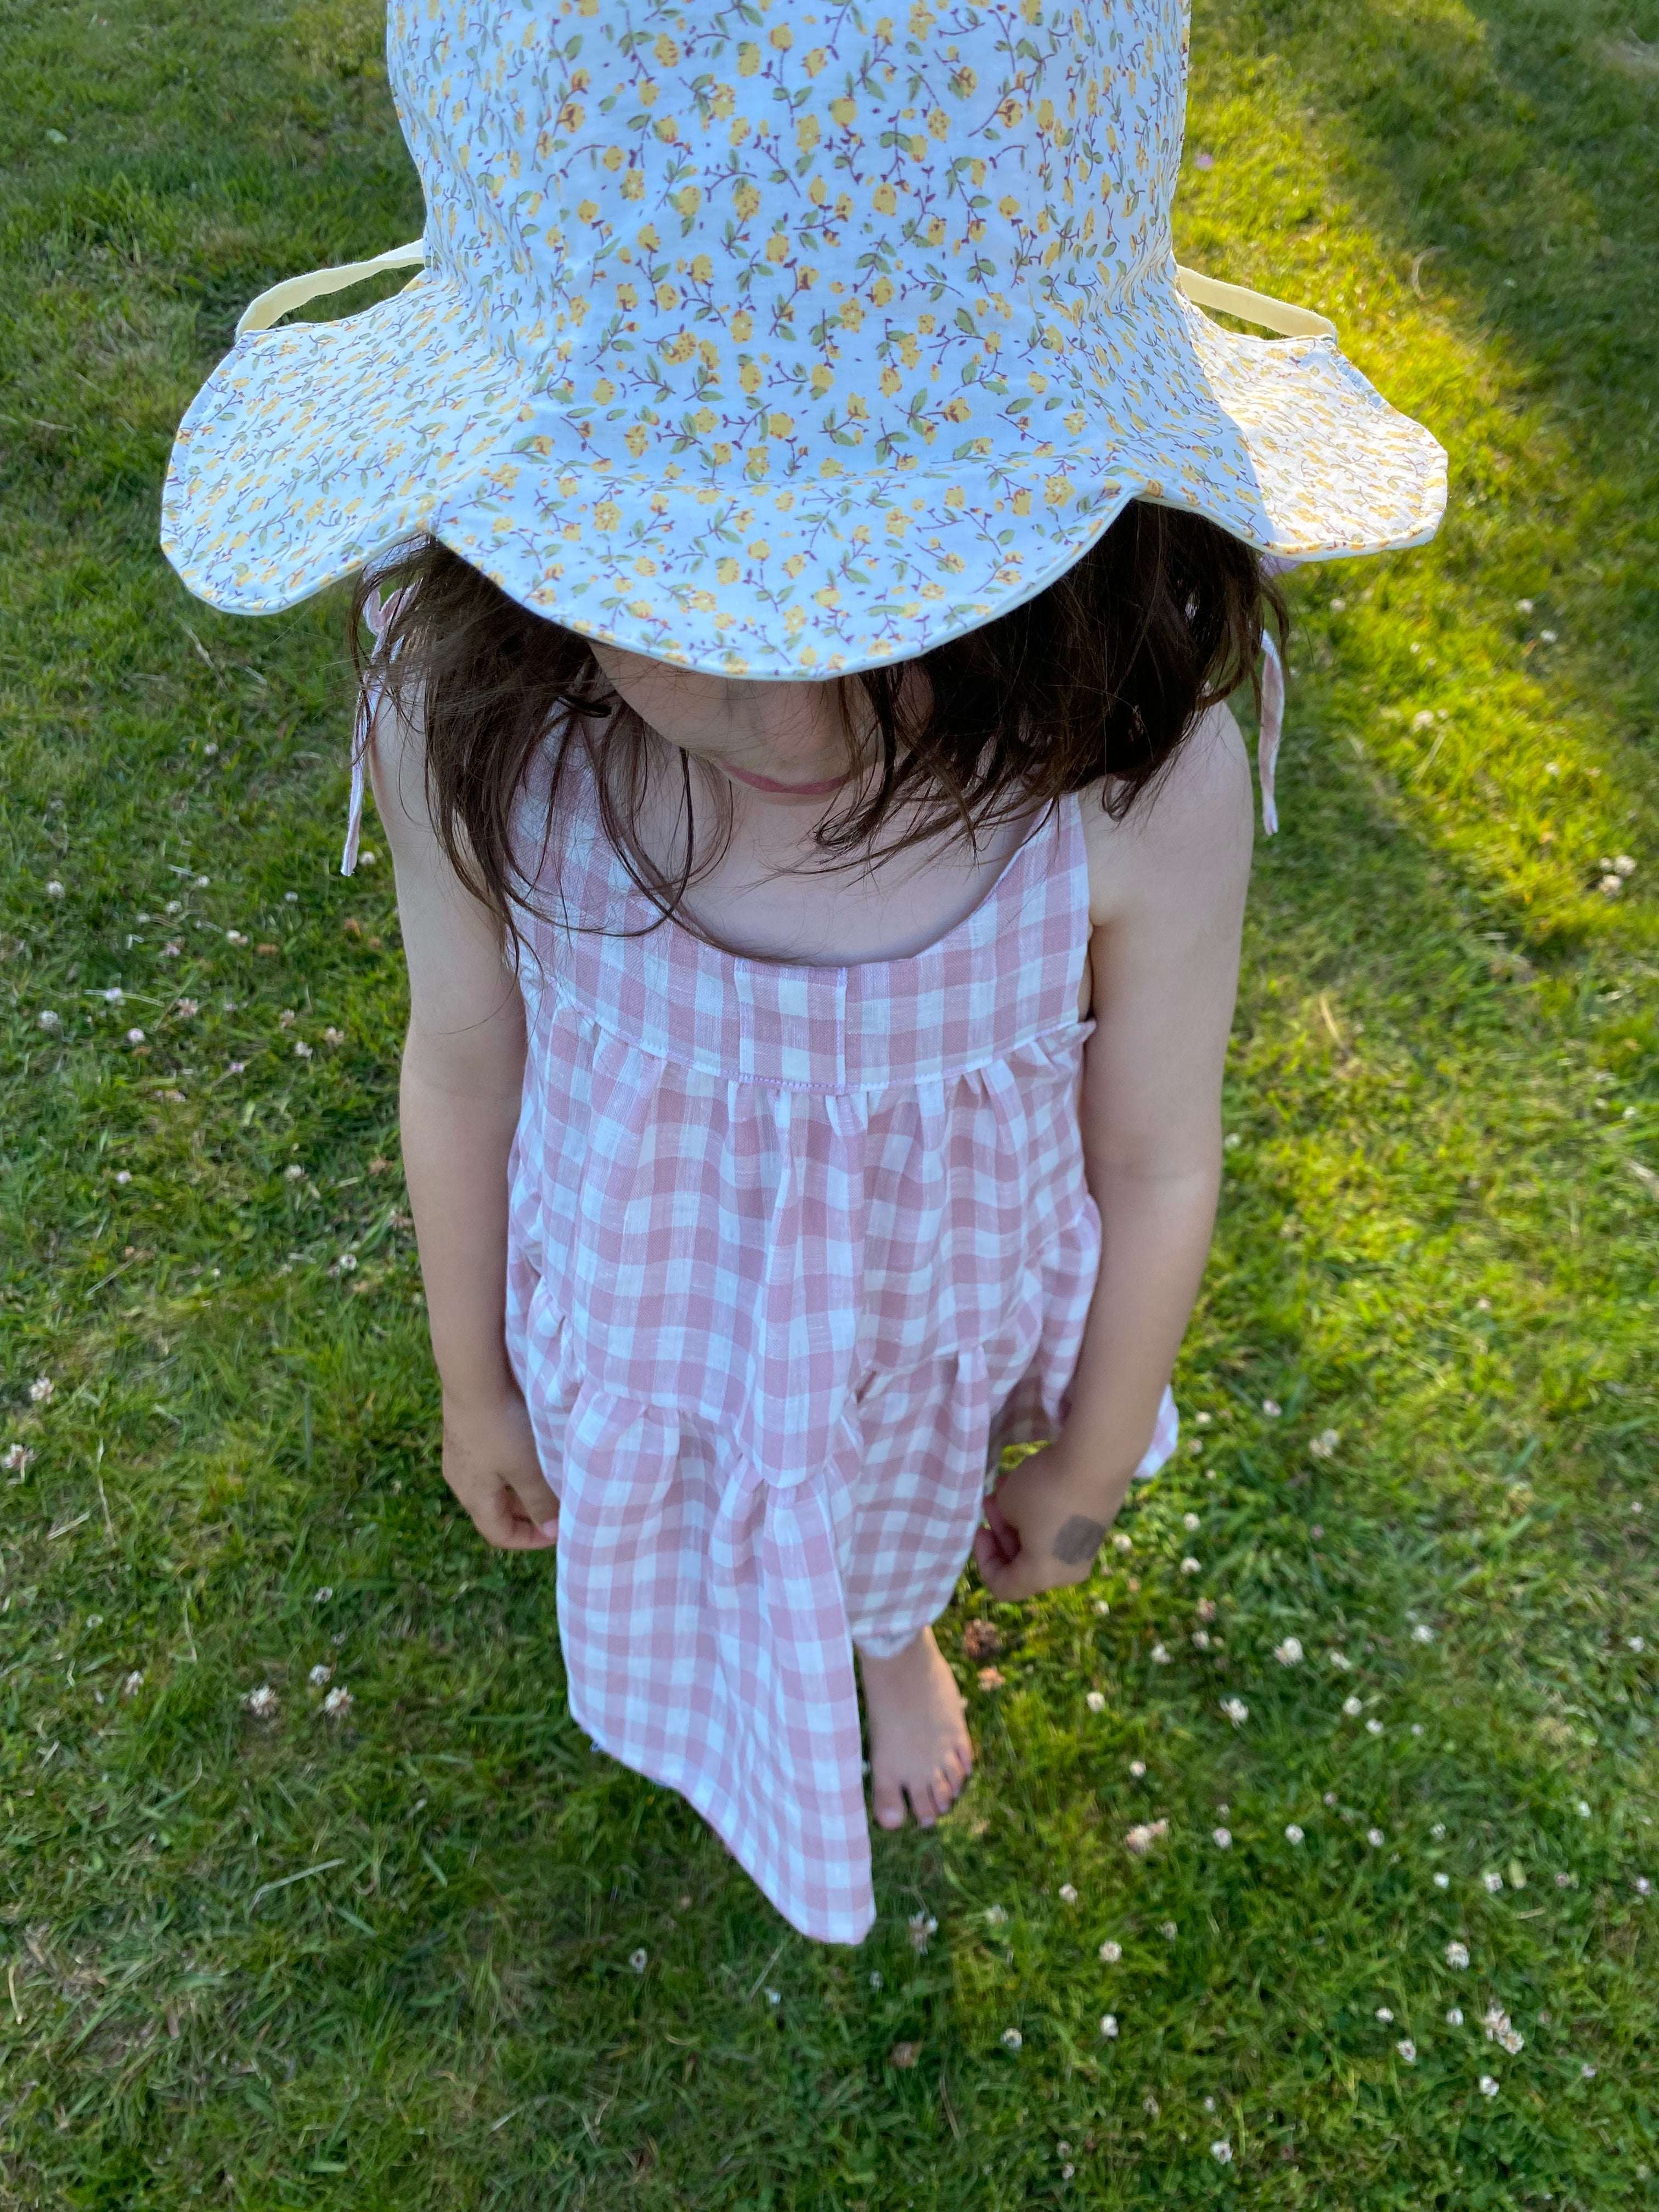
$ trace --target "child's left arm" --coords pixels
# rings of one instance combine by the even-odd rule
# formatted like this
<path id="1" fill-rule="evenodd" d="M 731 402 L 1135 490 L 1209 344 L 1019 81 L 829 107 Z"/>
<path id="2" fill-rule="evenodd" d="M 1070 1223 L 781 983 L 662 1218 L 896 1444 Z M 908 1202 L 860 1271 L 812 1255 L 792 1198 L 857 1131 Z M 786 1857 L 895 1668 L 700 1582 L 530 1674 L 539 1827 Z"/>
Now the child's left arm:
<path id="1" fill-rule="evenodd" d="M 1180 750 L 1161 788 L 1121 823 L 1091 817 L 1091 874 L 1104 890 L 1091 944 L 1096 1030 L 1085 1048 L 1080 1109 L 1086 1177 L 1101 1216 L 1103 1254 L 1061 1437 L 1001 1479 L 975 1546 L 981 1575 L 994 1596 L 1011 1600 L 1085 1578 L 1146 1450 L 1206 1265 L 1221 1178 L 1221 1082 L 1236 995 L 1253 836 L 1253 793 L 1248 759 L 1235 719 L 1224 706 L 1207 714 Z"/>

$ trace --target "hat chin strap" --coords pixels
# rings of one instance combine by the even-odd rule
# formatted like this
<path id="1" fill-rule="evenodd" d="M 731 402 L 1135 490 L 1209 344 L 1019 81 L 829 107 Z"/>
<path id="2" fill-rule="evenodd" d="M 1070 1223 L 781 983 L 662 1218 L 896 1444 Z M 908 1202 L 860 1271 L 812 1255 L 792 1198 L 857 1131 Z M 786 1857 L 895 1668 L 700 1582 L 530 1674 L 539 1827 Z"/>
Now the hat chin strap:
<path id="1" fill-rule="evenodd" d="M 314 271 L 280 282 L 255 298 L 240 316 L 235 331 L 236 338 L 268 329 L 287 313 L 316 298 L 342 290 L 383 270 L 424 264 L 424 240 L 418 239 L 368 259 Z"/>
<path id="2" fill-rule="evenodd" d="M 283 281 L 256 297 L 240 317 L 235 333 L 237 338 L 269 329 L 288 313 L 316 298 L 338 292 L 384 270 L 424 264 L 424 240 L 420 238 L 372 258 L 311 272 Z M 1176 277 L 1180 289 L 1194 305 L 1229 313 L 1285 336 L 1337 337 L 1335 325 L 1321 314 L 1249 289 L 1217 280 L 1177 264 Z"/>

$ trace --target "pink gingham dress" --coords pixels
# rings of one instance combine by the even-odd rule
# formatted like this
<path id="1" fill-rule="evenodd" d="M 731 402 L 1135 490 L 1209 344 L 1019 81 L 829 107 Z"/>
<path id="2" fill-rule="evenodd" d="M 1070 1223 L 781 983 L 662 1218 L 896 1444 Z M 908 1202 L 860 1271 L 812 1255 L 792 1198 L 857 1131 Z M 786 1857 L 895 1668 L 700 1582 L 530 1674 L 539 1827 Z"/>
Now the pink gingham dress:
<path id="1" fill-rule="evenodd" d="M 572 1713 L 601 1748 L 694 1804 L 787 1920 L 812 1938 L 855 1944 L 875 1917 L 853 1647 L 891 1655 L 945 1609 L 964 1565 L 1002 1447 L 1058 1436 L 1098 1268 L 1099 1217 L 1085 1181 L 1078 1112 L 1082 1049 L 1095 1024 L 1075 1012 L 1091 931 L 1086 847 L 1078 796 L 1062 799 L 967 918 L 920 955 L 837 968 L 730 957 L 670 921 L 636 937 L 578 933 L 572 922 L 641 931 L 660 918 L 603 836 L 584 750 L 573 742 L 552 845 L 521 970 L 529 1041 L 523 1103 L 512 1157 L 507 1335 L 549 1481 L 561 1499 L 556 1596 Z M 1152 1474 L 1176 1447 L 1176 1412 L 1167 1389 L 1140 1474 Z"/>

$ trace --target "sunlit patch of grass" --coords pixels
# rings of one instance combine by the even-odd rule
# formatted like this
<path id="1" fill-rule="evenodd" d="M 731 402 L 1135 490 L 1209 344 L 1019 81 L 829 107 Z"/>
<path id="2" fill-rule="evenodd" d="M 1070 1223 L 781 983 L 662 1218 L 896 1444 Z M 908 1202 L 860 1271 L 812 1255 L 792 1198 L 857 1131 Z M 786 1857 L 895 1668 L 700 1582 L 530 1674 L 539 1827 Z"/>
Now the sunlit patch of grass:
<path id="1" fill-rule="evenodd" d="M 1029 1608 L 993 1607 L 969 1577 L 940 1634 L 969 1690 L 981 1764 L 963 1808 L 935 1834 L 876 1838 L 879 1925 L 856 1955 L 793 1938 L 684 1806 L 592 1753 L 565 1713 L 547 1562 L 489 1555 L 448 1507 L 393 1122 L 403 988 L 387 871 L 337 878 L 348 708 L 337 602 L 241 623 L 188 601 L 155 550 L 157 494 L 173 423 L 248 295 L 282 273 L 412 235 L 419 210 L 379 67 L 380 9 L 330 0 L 250 16 L 211 0 L 26 5 L 0 24 L 0 2201 L 54 2205 L 912 2207 L 1638 2205 L 1651 2197 L 1652 1736 L 1659 1084 L 1652 986 L 1656 569 L 1650 88 L 1614 48 L 1659 40 L 1659 18 L 1599 0 L 1215 0 L 1199 10 L 1182 258 L 1329 310 L 1357 361 L 1452 449 L 1453 507 L 1434 547 L 1299 576 L 1281 837 L 1261 847 L 1228 1112 L 1228 1185 L 1214 1262 L 1178 1376 L 1184 1444 L 1086 1586 Z M 962 1629 L 994 1627 L 1001 1686 L 981 1691 Z M 1481 2024 L 1498 2005 L 1525 2041 L 1510 2052 Z"/>

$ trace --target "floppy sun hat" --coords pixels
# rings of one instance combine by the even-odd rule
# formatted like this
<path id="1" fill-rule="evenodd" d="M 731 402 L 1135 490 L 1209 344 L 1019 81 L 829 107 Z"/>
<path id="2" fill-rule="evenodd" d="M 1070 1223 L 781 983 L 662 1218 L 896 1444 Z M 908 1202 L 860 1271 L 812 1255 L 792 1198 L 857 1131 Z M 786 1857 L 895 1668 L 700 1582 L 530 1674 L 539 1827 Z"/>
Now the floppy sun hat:
<path id="1" fill-rule="evenodd" d="M 1178 268 L 1170 225 L 1185 124 L 1188 15 L 1184 0 L 895 0 L 893 14 L 824 1 L 392 0 L 387 41 L 390 82 L 426 197 L 424 238 L 368 260 L 291 280 L 257 300 L 179 428 L 164 496 L 162 545 L 191 590 L 224 610 L 283 610 L 420 532 L 430 532 L 527 608 L 592 636 L 690 668 L 742 677 L 825 677 L 927 650 L 1032 597 L 1079 558 L 1132 499 L 1194 512 L 1287 562 L 1374 552 L 1427 540 L 1445 505 L 1445 454 L 1341 356 L 1326 319 Z M 396 296 L 334 323 L 275 326 L 291 308 L 382 269 L 420 264 Z M 1219 326 L 1209 305 L 1286 335 L 1260 339 Z"/>

